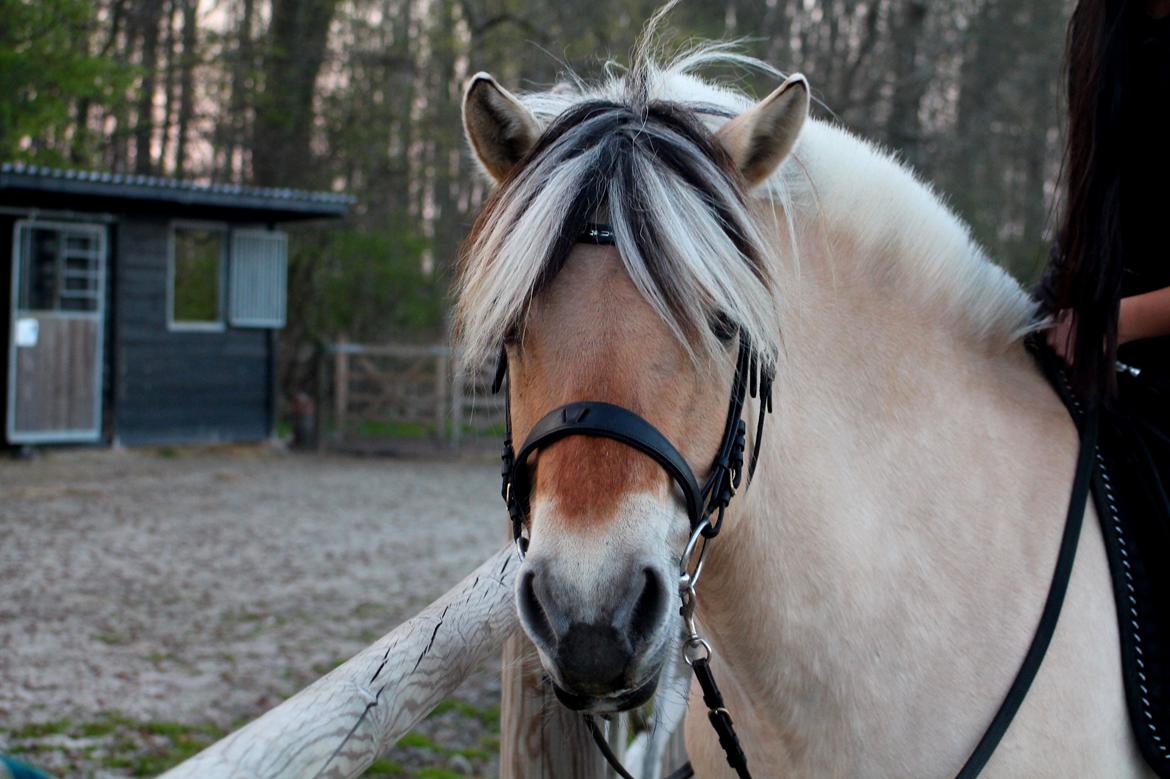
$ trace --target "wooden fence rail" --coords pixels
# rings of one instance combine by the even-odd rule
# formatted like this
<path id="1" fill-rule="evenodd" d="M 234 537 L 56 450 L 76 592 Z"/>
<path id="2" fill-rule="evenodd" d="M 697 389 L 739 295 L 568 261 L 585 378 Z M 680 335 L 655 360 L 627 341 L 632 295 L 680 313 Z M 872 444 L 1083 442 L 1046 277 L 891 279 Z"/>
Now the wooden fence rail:
<path id="1" fill-rule="evenodd" d="M 503 399 L 490 393 L 493 365 L 468 373 L 456 370 L 456 354 L 450 346 L 439 344 L 358 344 L 343 340 L 322 346 L 318 356 L 316 400 L 317 422 L 327 411 L 332 422 L 328 442 L 341 446 L 357 437 L 377 438 L 380 430 L 389 437 L 425 432 L 434 442 L 456 449 L 466 440 L 485 433 L 494 439 L 503 433 Z M 319 425 L 316 433 L 319 446 L 327 442 Z"/>
<path id="2" fill-rule="evenodd" d="M 509 779 L 600 779 L 611 774 L 578 715 L 559 705 L 546 682 L 534 649 L 519 628 L 513 601 L 514 578 L 519 565 L 510 543 L 426 609 L 291 698 L 163 775 L 164 779 L 296 779 L 357 777 L 456 689 L 483 660 L 503 648 L 500 775 Z M 627 752 L 627 719 L 613 719 L 608 728 L 611 747 L 641 779 L 656 779 L 685 760 L 680 724 L 685 710 L 689 675 L 682 668 L 680 673 L 666 673 L 662 687 L 670 692 L 657 700 L 655 726 L 634 739 Z"/>
<path id="3" fill-rule="evenodd" d="M 294 779 L 356 777 L 445 698 L 487 657 L 498 651 L 505 640 L 518 626 L 512 598 L 514 572 L 519 566 L 510 544 L 426 609 L 290 699 L 166 773 L 167 779 L 244 777 Z"/>

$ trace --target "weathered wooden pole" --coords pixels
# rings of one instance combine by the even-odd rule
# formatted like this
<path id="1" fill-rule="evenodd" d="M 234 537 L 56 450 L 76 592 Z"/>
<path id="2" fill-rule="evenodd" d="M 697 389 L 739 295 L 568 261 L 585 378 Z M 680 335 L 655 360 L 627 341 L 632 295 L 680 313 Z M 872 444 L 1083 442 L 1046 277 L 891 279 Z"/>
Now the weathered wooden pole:
<path id="1" fill-rule="evenodd" d="M 170 779 L 247 777 L 293 779 L 316 777 L 355 777 L 458 687 L 483 659 L 493 654 L 518 627 L 512 593 L 517 561 L 513 545 L 509 544 L 436 602 L 333 671 L 288 700 L 165 774 Z"/>
<path id="2" fill-rule="evenodd" d="M 335 359 L 334 374 L 334 427 L 335 441 L 343 441 L 346 435 L 348 403 L 349 379 L 349 355 L 347 339 L 343 334 L 334 346 Z"/>
<path id="3" fill-rule="evenodd" d="M 433 352 L 436 363 L 435 374 L 435 410 L 435 430 L 434 437 L 436 446 L 442 446 L 447 438 L 446 424 L 448 403 L 447 396 L 451 382 L 448 370 L 450 359 L 450 351 L 442 347 L 436 347 Z"/>
<path id="4" fill-rule="evenodd" d="M 454 450 L 458 450 L 461 443 L 464 409 L 464 395 L 467 378 L 466 368 L 459 366 L 458 357 L 453 351 L 452 357 L 451 418 L 450 447 Z"/>
<path id="5" fill-rule="evenodd" d="M 319 452 L 324 450 L 325 425 L 324 420 L 326 409 L 328 357 L 328 346 L 324 343 L 319 343 L 317 347 L 313 418 L 313 427 L 314 447 Z"/>
<path id="6" fill-rule="evenodd" d="M 542 668 L 535 647 L 521 629 L 517 628 L 506 641 L 502 651 L 500 761 L 500 779 L 603 779 L 608 767 L 588 731 L 581 716 L 560 704 L 550 686 L 544 681 Z M 510 528 L 506 538 L 512 541 Z"/>
<path id="7" fill-rule="evenodd" d="M 534 647 L 522 631 L 518 630 L 504 643 L 501 692 L 500 779 L 602 779 L 607 768 L 580 715 L 560 705 L 548 684 L 543 681 L 541 667 Z"/>

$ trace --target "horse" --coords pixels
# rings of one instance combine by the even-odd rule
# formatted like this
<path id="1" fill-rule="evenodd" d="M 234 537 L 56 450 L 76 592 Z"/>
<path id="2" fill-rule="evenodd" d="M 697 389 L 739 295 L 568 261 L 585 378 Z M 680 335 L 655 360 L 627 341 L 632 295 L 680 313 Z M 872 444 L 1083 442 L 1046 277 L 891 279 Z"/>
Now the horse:
<path id="1" fill-rule="evenodd" d="M 469 79 L 463 101 L 464 131 L 478 165 L 495 184 L 465 242 L 457 273 L 456 334 L 467 362 L 480 365 L 505 349 L 511 422 L 520 441 L 548 410 L 575 401 L 601 401 L 634 411 L 662 432 L 702 479 L 721 440 L 739 341 L 774 375 L 773 403 L 754 472 L 730 504 L 721 534 L 709 543 L 695 614 L 753 773 L 789 777 L 953 777 L 990 722 L 1034 634 L 1056 558 L 1079 444 L 1075 424 L 1024 348 L 1023 337 L 1040 326 L 1034 304 L 1015 279 L 991 261 L 939 195 L 889 153 L 833 124 L 809 117 L 809 84 L 717 42 L 664 59 L 640 48 L 629 68 L 517 96 L 483 72 Z M 614 712 L 645 702 L 678 652 L 682 628 L 676 562 L 689 538 L 686 508 L 669 474 L 641 451 L 609 438 L 570 436 L 533 453 L 526 554 L 517 579 L 516 608 L 552 685 L 584 712 Z M 1129 730 L 1106 554 L 1090 506 L 1060 623 L 1032 690 L 983 775 L 998 777 L 1149 777 Z M 731 776 L 693 685 L 684 728 L 687 749 L 698 777 Z M 699 74 L 710 65 L 757 67 L 783 83 L 761 101 Z M 583 223 L 609 224 L 614 245 L 576 240 Z M 748 399 L 744 416 L 762 413 L 759 399 Z"/>

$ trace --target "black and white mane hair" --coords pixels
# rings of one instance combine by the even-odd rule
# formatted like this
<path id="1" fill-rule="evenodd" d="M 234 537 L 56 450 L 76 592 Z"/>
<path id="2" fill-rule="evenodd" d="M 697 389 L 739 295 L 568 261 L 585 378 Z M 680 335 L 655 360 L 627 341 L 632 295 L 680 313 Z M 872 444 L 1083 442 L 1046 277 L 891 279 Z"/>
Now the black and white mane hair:
<path id="1" fill-rule="evenodd" d="M 465 365 L 479 365 L 494 357 L 507 334 L 523 330 L 530 301 L 559 270 L 587 222 L 611 223 L 622 262 L 638 290 L 695 360 L 715 355 L 723 348 L 709 324 L 720 317 L 745 331 L 763 363 L 773 363 L 780 354 L 780 268 L 799 269 L 800 239 L 814 221 L 830 232 L 846 232 L 861 261 L 882 264 L 869 269 L 899 288 L 900 303 L 942 310 L 942 318 L 970 337 L 1002 345 L 1035 326 L 1034 306 L 1009 274 L 988 261 L 965 227 L 932 190 L 892 156 L 836 126 L 812 119 L 804 123 L 796 147 L 775 172 L 750 193 L 712 134 L 755 102 L 737 89 L 700 79 L 693 72 L 714 65 L 747 67 L 783 80 L 783 74 L 762 61 L 738 53 L 730 43 L 713 43 L 690 50 L 659 66 L 643 48 L 628 72 L 610 64 L 601 82 L 592 85 L 575 76 L 551 90 L 518 96 L 540 125 L 540 138 L 489 197 L 465 245 L 459 275 L 456 323 Z"/>
<path id="2" fill-rule="evenodd" d="M 523 327 L 527 304 L 558 271 L 588 223 L 600 221 L 612 226 L 623 265 L 639 291 L 693 357 L 709 356 L 724 350 L 710 324 L 718 319 L 744 329 L 764 361 L 773 361 L 779 333 L 771 247 L 758 227 L 760 212 L 745 195 L 745 187 L 726 152 L 715 141 L 704 119 L 721 122 L 732 116 L 727 107 L 666 98 L 660 80 L 665 73 L 647 62 L 622 78 L 613 78 L 599 90 L 563 88 L 523 98 L 526 105 L 545 126 L 538 142 L 486 203 L 465 250 L 458 318 L 467 361 L 473 365 L 493 355 L 507 332 Z"/>

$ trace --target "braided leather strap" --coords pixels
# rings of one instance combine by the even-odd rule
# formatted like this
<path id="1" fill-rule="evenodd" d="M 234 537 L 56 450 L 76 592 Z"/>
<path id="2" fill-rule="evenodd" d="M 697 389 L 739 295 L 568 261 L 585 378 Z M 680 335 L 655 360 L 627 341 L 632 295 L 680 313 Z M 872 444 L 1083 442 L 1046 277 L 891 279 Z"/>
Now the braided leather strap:
<path id="1" fill-rule="evenodd" d="M 708 708 L 708 718 L 717 735 L 729 765 L 741 779 L 750 779 L 747 764 L 747 760 L 734 729 L 732 720 L 711 671 L 708 658 L 701 658 L 694 661 L 692 665 L 693 672 L 702 690 L 704 702 Z"/>

